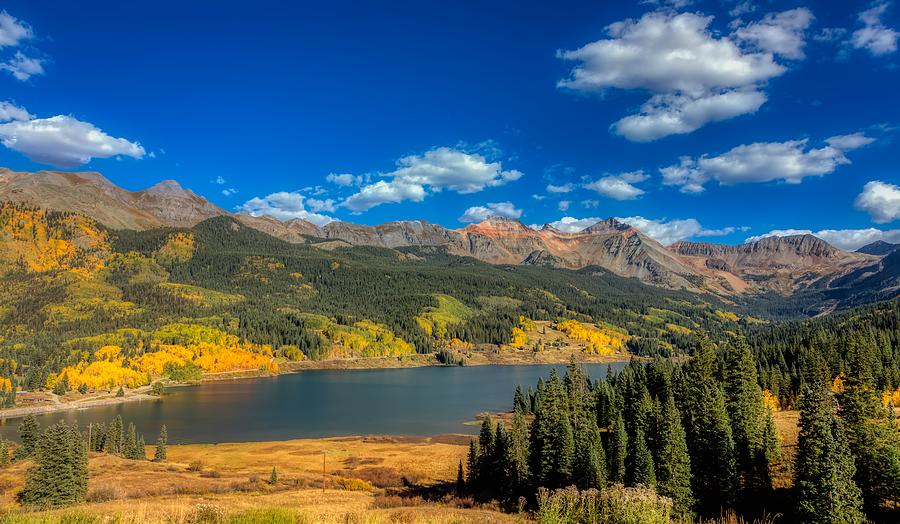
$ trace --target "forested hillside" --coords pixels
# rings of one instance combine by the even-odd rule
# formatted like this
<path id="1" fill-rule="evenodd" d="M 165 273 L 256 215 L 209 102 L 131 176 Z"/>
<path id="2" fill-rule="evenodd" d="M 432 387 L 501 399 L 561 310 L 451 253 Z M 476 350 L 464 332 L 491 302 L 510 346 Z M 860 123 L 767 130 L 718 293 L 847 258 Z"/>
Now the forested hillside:
<path id="1" fill-rule="evenodd" d="M 212 218 L 190 229 L 158 229 L 141 232 L 108 230 L 81 215 L 50 213 L 11 203 L 0 206 L 0 240 L 4 254 L 0 264 L 0 373 L 8 383 L 5 403 L 12 403 L 13 389 L 106 390 L 147 384 L 159 377 L 195 377 L 204 372 L 240 370 L 277 370 L 280 363 L 293 360 L 404 355 L 429 352 L 456 343 L 538 351 L 542 348 L 521 329 L 534 320 L 579 322 L 561 326 L 567 335 L 582 341 L 585 351 L 598 351 L 603 344 L 641 354 L 677 354 L 690 347 L 699 332 L 716 338 L 761 321 L 714 297 L 647 286 L 593 267 L 575 271 L 538 267 L 488 265 L 469 258 L 450 255 L 440 249 L 336 247 L 327 243 L 290 244 L 252 229 L 229 217 Z"/>

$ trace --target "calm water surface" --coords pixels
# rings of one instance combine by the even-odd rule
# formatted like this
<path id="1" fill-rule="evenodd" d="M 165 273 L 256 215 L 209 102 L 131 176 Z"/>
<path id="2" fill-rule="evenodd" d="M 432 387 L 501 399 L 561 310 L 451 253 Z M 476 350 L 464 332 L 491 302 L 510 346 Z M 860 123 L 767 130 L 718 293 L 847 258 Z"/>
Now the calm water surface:
<path id="1" fill-rule="evenodd" d="M 463 425 L 481 412 L 510 410 L 515 385 L 533 386 L 540 376 L 546 378 L 553 367 L 563 372 L 564 366 L 524 366 L 426 367 L 421 368 L 374 370 L 319 370 L 262 378 L 210 383 L 201 386 L 171 388 L 162 401 L 141 401 L 38 416 L 42 427 L 61 419 L 78 422 L 81 426 L 110 420 L 120 413 L 126 422 L 134 422 L 150 444 L 154 441 L 160 426 L 166 423 L 171 443 L 210 443 L 279 440 L 309 437 L 382 434 L 425 436 L 450 433 L 474 433 L 478 427 Z M 0 421 L 0 436 L 14 441 L 20 418 Z M 593 378 L 605 377 L 607 364 L 593 364 L 585 366 Z M 612 368 L 619 369 L 625 364 L 615 363 Z"/>

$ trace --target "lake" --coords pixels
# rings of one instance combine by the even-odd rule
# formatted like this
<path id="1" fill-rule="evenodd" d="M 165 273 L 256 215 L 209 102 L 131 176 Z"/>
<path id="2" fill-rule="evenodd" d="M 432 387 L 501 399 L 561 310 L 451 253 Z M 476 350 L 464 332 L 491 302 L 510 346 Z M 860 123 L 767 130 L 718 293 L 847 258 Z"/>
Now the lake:
<path id="1" fill-rule="evenodd" d="M 61 419 L 77 421 L 83 429 L 90 423 L 106 422 L 121 414 L 126 423 L 133 421 L 148 443 L 154 442 L 161 424 L 167 424 L 170 443 L 212 443 L 279 440 L 333 436 L 386 434 L 395 435 L 426 436 L 453 433 L 475 433 L 478 427 L 463 425 L 482 413 L 511 410 L 515 386 L 520 383 L 524 390 L 535 385 L 539 377 L 547 377 L 554 366 L 563 374 L 565 365 L 523 365 L 511 366 L 436 367 L 365 370 L 314 370 L 269 377 L 208 383 L 198 386 L 168 388 L 164 400 L 138 401 L 37 416 L 43 428 Z M 16 428 L 22 419 L 0 420 L 0 437 L 17 441 Z M 605 377 L 607 364 L 587 364 L 586 369 L 593 378 Z M 613 369 L 621 369 L 625 363 L 612 363 Z"/>

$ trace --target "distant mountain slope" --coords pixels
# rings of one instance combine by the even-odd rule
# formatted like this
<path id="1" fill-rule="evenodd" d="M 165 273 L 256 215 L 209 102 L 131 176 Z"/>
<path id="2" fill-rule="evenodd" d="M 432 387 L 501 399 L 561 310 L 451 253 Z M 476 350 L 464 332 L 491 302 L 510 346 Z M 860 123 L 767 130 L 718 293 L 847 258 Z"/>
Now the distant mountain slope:
<path id="1" fill-rule="evenodd" d="M 76 172 L 42 171 L 36 173 L 18 172 L 0 168 L 0 200 L 34 205 L 46 209 L 81 213 L 110 228 L 141 230 L 165 226 L 189 227 L 210 217 L 228 215 L 226 211 L 190 191 L 183 189 L 176 181 L 165 181 L 143 191 L 131 192 L 116 186 L 97 172 Z"/>
<path id="2" fill-rule="evenodd" d="M 714 270 L 727 272 L 740 278 L 754 291 L 771 291 L 788 294 L 815 284 L 820 286 L 835 278 L 874 262 L 876 257 L 860 253 L 850 253 L 843 251 L 812 235 L 797 235 L 781 237 L 767 237 L 754 242 L 732 246 L 708 243 L 677 242 L 668 248 L 691 261 L 696 267 L 701 265 Z"/>
<path id="3" fill-rule="evenodd" d="M 423 221 L 398 221 L 372 226 L 336 221 L 321 227 L 302 219 L 282 221 L 271 217 L 229 213 L 171 179 L 134 193 L 118 187 L 98 173 L 47 171 L 24 173 L 0 168 L 0 201 L 26 203 L 47 209 L 80 213 L 111 229 L 144 230 L 162 227 L 191 227 L 212 217 L 233 217 L 247 226 L 293 244 L 309 243 L 325 251 L 353 245 L 393 249 L 422 247 L 424 256 L 445 252 L 450 255 L 471 257 L 491 264 L 526 265 L 572 269 L 599 267 L 621 277 L 631 277 L 659 287 L 729 295 L 757 295 L 775 292 L 786 297 L 810 290 L 841 295 L 840 303 L 849 299 L 865 274 L 866 297 L 879 297 L 892 294 L 891 277 L 875 275 L 890 270 L 890 264 L 879 262 L 879 257 L 891 252 L 892 244 L 876 242 L 849 254 L 812 235 L 767 238 L 737 246 L 681 241 L 666 248 L 635 228 L 614 219 L 603 220 L 578 232 L 563 232 L 548 225 L 538 230 L 511 219 L 493 217 L 460 229 L 450 229 Z"/>
<path id="4" fill-rule="evenodd" d="M 894 244 L 879 240 L 859 248 L 856 252 L 861 253 L 879 256 L 887 255 L 899 249 L 900 249 L 900 244 Z"/>

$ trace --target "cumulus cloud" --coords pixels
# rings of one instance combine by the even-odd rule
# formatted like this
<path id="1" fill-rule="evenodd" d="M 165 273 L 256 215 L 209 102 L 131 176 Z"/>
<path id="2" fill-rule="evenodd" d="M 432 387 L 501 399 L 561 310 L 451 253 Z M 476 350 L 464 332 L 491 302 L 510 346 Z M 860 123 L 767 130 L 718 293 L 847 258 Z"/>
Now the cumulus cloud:
<path id="1" fill-rule="evenodd" d="M 759 50 L 781 56 L 788 59 L 795 60 L 804 58 L 805 32 L 814 18 L 810 10 L 806 8 L 797 8 L 778 13 L 769 13 L 761 20 L 738 28 L 735 32 L 735 37 Z"/>
<path id="2" fill-rule="evenodd" d="M 32 38 L 33 34 L 31 27 L 24 22 L 12 16 L 4 10 L 0 12 L 0 47 L 13 47 L 18 46 L 21 41 Z"/>
<path id="3" fill-rule="evenodd" d="M 402 158 L 397 163 L 397 170 L 381 175 L 384 179 L 364 186 L 356 193 L 346 199 L 340 204 L 354 212 L 362 212 L 385 203 L 395 203 L 408 200 L 419 202 L 423 200 L 427 194 L 440 192 L 446 190 L 462 194 L 477 193 L 488 187 L 496 187 L 519 179 L 523 174 L 516 170 L 503 170 L 500 162 L 489 162 L 481 155 L 444 147 L 439 147 L 420 155 L 414 155 Z"/>
<path id="4" fill-rule="evenodd" d="M 706 124 L 757 111 L 767 98 L 762 89 L 765 82 L 784 73 L 787 68 L 775 60 L 776 55 L 790 59 L 802 57 L 805 32 L 813 16 L 809 10 L 803 8 L 766 15 L 762 20 L 737 27 L 732 35 L 719 36 L 710 29 L 712 17 L 697 14 L 662 11 L 647 13 L 637 20 L 628 19 L 606 27 L 608 38 L 592 42 L 578 49 L 558 52 L 559 58 L 578 62 L 568 77 L 558 82 L 558 87 L 578 92 L 604 94 L 608 89 L 639 90 L 649 92 L 651 97 L 638 114 L 625 117 L 612 125 L 612 130 L 632 141 L 652 141 L 669 135 L 690 133 Z"/>
<path id="5" fill-rule="evenodd" d="M 664 184 L 678 186 L 683 193 L 699 193 L 705 190 L 705 185 L 711 178 L 725 185 L 744 183 L 779 181 L 790 183 L 800 183 L 805 177 L 820 176 L 834 172 L 839 165 L 851 163 L 843 153 L 875 141 L 859 133 L 851 135 L 835 136 L 826 140 L 827 145 L 820 148 L 809 148 L 807 139 L 770 143 L 755 143 L 738 146 L 723 154 L 716 156 L 704 155 L 698 158 L 682 157 L 677 164 L 660 169 Z"/>
<path id="6" fill-rule="evenodd" d="M 27 112 L 7 112 L 5 116 L 18 118 L 0 125 L 0 142 L 6 147 L 22 154 L 36 162 L 67 168 L 74 167 L 87 163 L 93 158 L 107 158 L 115 156 L 127 156 L 139 159 L 145 155 L 145 149 L 138 143 L 122 138 L 112 137 L 90 123 L 80 121 L 70 116 L 60 115 L 48 118 L 22 119 Z"/>
<path id="7" fill-rule="evenodd" d="M 576 218 L 567 216 L 555 221 L 547 224 L 560 231 L 568 233 L 576 233 L 597 223 L 604 219 L 597 217 Z M 539 230 L 539 226 L 532 226 Z"/>
<path id="8" fill-rule="evenodd" d="M 881 2 L 873 7 L 860 13 L 858 19 L 864 26 L 853 32 L 850 42 L 857 49 L 866 49 L 873 55 L 883 55 L 892 53 L 897 50 L 897 42 L 899 33 L 895 30 L 884 25 L 882 18 L 890 4 L 886 2 Z"/>
<path id="9" fill-rule="evenodd" d="M 325 225 L 337 219 L 307 210 L 304 204 L 307 197 L 298 192 L 276 192 L 264 197 L 254 197 L 238 207 L 239 211 L 246 212 L 253 216 L 267 215 L 280 220 L 301 219 L 306 220 L 320 226 Z"/>
<path id="10" fill-rule="evenodd" d="M 644 190 L 637 187 L 633 184 L 645 181 L 648 177 L 643 171 L 637 171 L 605 176 L 595 181 L 585 184 L 584 187 L 607 197 L 617 200 L 632 200 L 637 198 L 644 194 Z"/>
<path id="11" fill-rule="evenodd" d="M 550 193 L 568 193 L 574 190 L 574 184 L 570 183 L 558 185 L 551 184 L 547 185 L 546 190 Z"/>
<path id="12" fill-rule="evenodd" d="M 326 176 L 326 180 L 331 183 L 341 186 L 350 186 L 359 185 L 362 183 L 363 177 L 358 175 L 346 174 L 336 174 L 332 173 Z"/>
<path id="13" fill-rule="evenodd" d="M 854 207 L 859 210 L 867 212 L 874 223 L 886 223 L 891 222 L 900 218 L 900 188 L 896 185 L 887 183 L 880 181 L 871 181 L 864 185 L 863 191 L 857 197 L 854 203 Z"/>
<path id="14" fill-rule="evenodd" d="M 749 243 L 773 236 L 789 236 L 810 234 L 822 239 L 838 248 L 849 251 L 854 251 L 866 245 L 879 240 L 891 243 L 900 243 L 900 230 L 880 230 L 876 228 L 868 228 L 864 229 L 847 229 L 841 230 L 827 229 L 816 231 L 805 229 L 790 229 L 776 230 L 760 235 L 748 237 L 744 242 Z"/>
<path id="15" fill-rule="evenodd" d="M 829 146 L 842 151 L 848 151 L 856 149 L 875 142 L 875 138 L 869 137 L 861 132 L 851 134 L 835 136 L 827 138 L 825 141 Z"/>
<path id="16" fill-rule="evenodd" d="M 5 101 L 0 101 L 0 122 L 19 121 L 26 121 L 32 119 L 33 117 L 26 109 L 15 105 L 15 104 Z"/>
<path id="17" fill-rule="evenodd" d="M 677 220 L 654 220 L 639 216 L 630 217 L 616 217 L 616 220 L 636 228 L 649 237 L 664 245 L 668 245 L 677 241 L 693 237 L 714 236 L 722 236 L 730 234 L 743 228 L 728 227 L 716 230 L 705 229 L 697 220 L 692 218 Z M 567 216 L 548 224 L 561 231 L 571 233 L 578 232 L 603 220 L 599 217 L 578 218 Z"/>
<path id="18" fill-rule="evenodd" d="M 44 74 L 43 64 L 43 60 L 27 56 L 18 50 L 15 55 L 10 59 L 4 62 L 0 63 L 0 69 L 4 70 L 12 74 L 15 79 L 22 81 L 27 81 L 33 76 Z"/>
<path id="19" fill-rule="evenodd" d="M 332 213 L 335 212 L 335 201 L 332 199 L 321 199 L 309 198 L 306 203 L 307 203 L 311 211 L 316 212 L 328 212 Z"/>
<path id="20" fill-rule="evenodd" d="M 459 221 L 471 223 L 480 222 L 492 216 L 496 216 L 514 219 L 519 219 L 523 214 L 522 210 L 518 209 L 510 202 L 499 202 L 497 203 L 488 203 L 484 206 L 474 206 L 469 208 L 459 217 Z"/>

